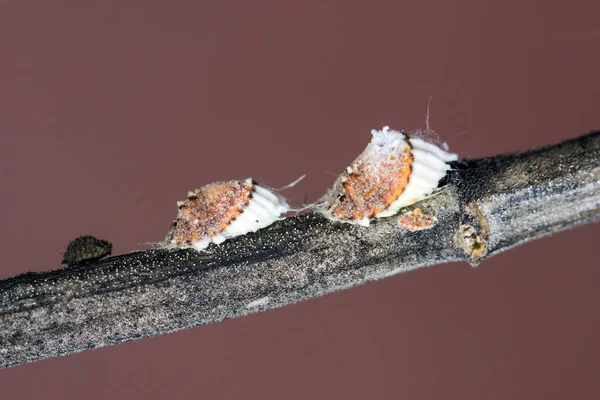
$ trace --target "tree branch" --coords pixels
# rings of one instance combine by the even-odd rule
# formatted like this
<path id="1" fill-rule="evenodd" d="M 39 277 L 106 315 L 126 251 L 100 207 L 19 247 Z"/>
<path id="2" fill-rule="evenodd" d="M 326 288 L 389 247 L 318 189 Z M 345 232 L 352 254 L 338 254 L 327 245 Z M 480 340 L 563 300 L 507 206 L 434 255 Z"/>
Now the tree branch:
<path id="1" fill-rule="evenodd" d="M 409 270 L 451 261 L 464 260 L 475 265 L 485 258 L 523 242 L 576 225 L 597 220 L 600 213 L 600 131 L 573 140 L 533 151 L 455 163 L 442 189 L 435 195 L 415 205 L 426 215 L 437 217 L 437 222 L 428 229 L 414 232 L 400 227 L 397 216 L 377 220 L 369 227 L 332 222 L 315 213 L 288 218 L 258 232 L 230 240 L 199 253 L 193 250 L 148 250 L 113 257 L 88 265 L 40 273 L 28 273 L 0 281 L 0 367 L 6 367 L 200 325 L 292 303 Z"/>

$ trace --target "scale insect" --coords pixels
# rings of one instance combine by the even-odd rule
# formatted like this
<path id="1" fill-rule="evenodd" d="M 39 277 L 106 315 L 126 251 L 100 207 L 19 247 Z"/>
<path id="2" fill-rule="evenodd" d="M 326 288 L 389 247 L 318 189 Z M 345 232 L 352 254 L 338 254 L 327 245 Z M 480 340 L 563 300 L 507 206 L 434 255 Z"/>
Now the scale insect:
<path id="1" fill-rule="evenodd" d="M 320 202 L 318 210 L 328 218 L 337 221 L 368 226 L 373 218 L 380 218 L 394 215 L 402 208 L 413 204 L 435 191 L 439 182 L 446 174 L 450 167 L 447 163 L 458 159 L 456 154 L 449 153 L 434 144 L 417 137 L 411 137 L 402 132 L 392 130 L 387 126 L 380 131 L 372 130 L 372 140 L 366 148 L 338 178 L 333 187 Z"/>
<path id="2" fill-rule="evenodd" d="M 62 263 L 70 267 L 86 264 L 103 258 L 111 254 L 112 250 L 112 243 L 89 235 L 85 235 L 76 238 L 69 243 L 63 257 Z"/>
<path id="3" fill-rule="evenodd" d="M 227 239 L 253 232 L 266 227 L 278 220 L 282 219 L 282 215 L 292 210 L 285 199 L 252 179 L 246 179 L 212 183 L 188 193 L 186 200 L 177 202 L 178 210 L 177 218 L 173 222 L 164 243 L 166 246 L 191 247 L 197 250 L 203 250 L 211 243 L 219 244 Z"/>

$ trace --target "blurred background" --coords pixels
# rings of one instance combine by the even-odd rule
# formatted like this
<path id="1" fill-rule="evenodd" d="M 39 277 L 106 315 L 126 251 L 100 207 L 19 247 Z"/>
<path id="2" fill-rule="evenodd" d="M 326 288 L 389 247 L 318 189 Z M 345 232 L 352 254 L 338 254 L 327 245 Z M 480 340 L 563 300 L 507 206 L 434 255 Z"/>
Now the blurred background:
<path id="1" fill-rule="evenodd" d="M 162 239 L 187 191 L 213 181 L 251 177 L 278 188 L 307 173 L 307 179 L 285 193 L 295 206 L 316 200 L 370 140 L 370 129 L 385 126 L 408 130 L 424 128 L 427 105 L 431 97 L 430 123 L 440 139 L 465 158 L 477 158 L 554 143 L 600 128 L 600 34 L 598 1 L 379 1 L 102 1 L 0 1 L 0 280 L 23 272 L 57 269 L 69 240 L 87 233 L 113 242 L 113 254 L 127 253 Z M 422 269 L 280 309 L 161 336 L 0 370 L 3 399 L 53 398 L 120 399 L 204 398 L 209 399 L 599 399 L 600 271 L 595 250 L 600 227 L 592 224 L 524 245 L 483 262 L 477 270 L 460 263 Z"/>

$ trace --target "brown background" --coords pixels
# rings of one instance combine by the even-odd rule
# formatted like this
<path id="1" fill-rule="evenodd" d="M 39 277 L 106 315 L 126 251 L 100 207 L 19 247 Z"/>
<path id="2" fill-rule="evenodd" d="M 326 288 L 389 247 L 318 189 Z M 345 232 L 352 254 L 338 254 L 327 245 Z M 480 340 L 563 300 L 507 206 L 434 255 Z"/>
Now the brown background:
<path id="1" fill-rule="evenodd" d="M 306 173 L 308 178 L 286 194 L 295 205 L 317 199 L 369 140 L 369 130 L 388 124 L 397 129 L 422 128 L 430 95 L 432 127 L 463 157 L 480 157 L 562 141 L 600 127 L 600 34 L 598 1 L 386 1 L 70 1 L 0 1 L 0 279 L 27 271 L 58 268 L 66 243 L 82 233 L 112 240 L 117 255 L 162 239 L 180 201 L 190 189 L 215 180 L 256 177 L 277 188 Z M 0 371 L 1 398 L 122 399 L 194 398 L 217 399 L 434 399 L 591 399 L 600 396 L 599 370 L 600 298 L 597 253 L 599 226 L 590 225 L 522 246 L 484 262 L 478 270 L 459 263 L 424 269 L 291 306 L 225 322 Z"/>

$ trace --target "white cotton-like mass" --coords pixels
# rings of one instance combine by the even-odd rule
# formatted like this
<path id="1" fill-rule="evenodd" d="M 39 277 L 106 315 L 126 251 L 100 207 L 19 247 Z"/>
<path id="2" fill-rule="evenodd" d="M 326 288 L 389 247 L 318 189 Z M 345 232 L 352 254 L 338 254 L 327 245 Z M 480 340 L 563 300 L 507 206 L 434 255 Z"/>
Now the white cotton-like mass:
<path id="1" fill-rule="evenodd" d="M 192 243 L 192 247 L 196 250 L 202 250 L 208 247 L 208 246 L 212 241 L 210 237 L 206 236 L 204 238 L 198 241 L 196 241 Z"/>
<path id="2" fill-rule="evenodd" d="M 410 146 L 413 159 L 408 183 L 404 190 L 395 201 L 390 204 L 386 209 L 376 214 L 377 218 L 387 217 L 395 214 L 402 208 L 413 204 L 435 191 L 439 182 L 446 174 L 450 167 L 447 163 L 458 159 L 457 155 L 446 151 L 435 145 L 420 138 L 407 138 L 402 133 L 395 131 L 389 131 L 389 127 L 384 127 L 383 131 L 373 131 L 374 137 L 378 136 L 380 140 L 390 138 L 395 142 L 395 137 L 389 134 L 393 132 L 397 135 L 403 135 Z"/>
<path id="3" fill-rule="evenodd" d="M 362 155 L 370 158 L 373 160 L 379 157 L 383 158 L 387 157 L 391 154 L 400 154 L 408 145 L 405 134 L 401 132 L 389 129 L 389 126 L 385 126 L 382 130 L 371 130 L 372 137 L 371 141 L 365 150 Z"/>
<path id="4" fill-rule="evenodd" d="M 292 210 L 283 197 L 272 192 L 272 191 L 257 184 L 254 184 L 252 197 L 242 211 L 220 234 L 216 235 L 211 238 L 213 243 L 219 244 L 227 239 L 257 231 L 270 225 L 274 222 L 282 219 L 282 215 Z M 246 183 L 252 182 L 250 178 Z"/>
<path id="5" fill-rule="evenodd" d="M 410 138 L 409 140 L 413 149 L 417 149 L 422 150 L 436 156 L 442 161 L 447 162 L 455 161 L 459 158 L 457 154 L 450 153 L 434 144 L 426 141 L 420 138 Z"/>

